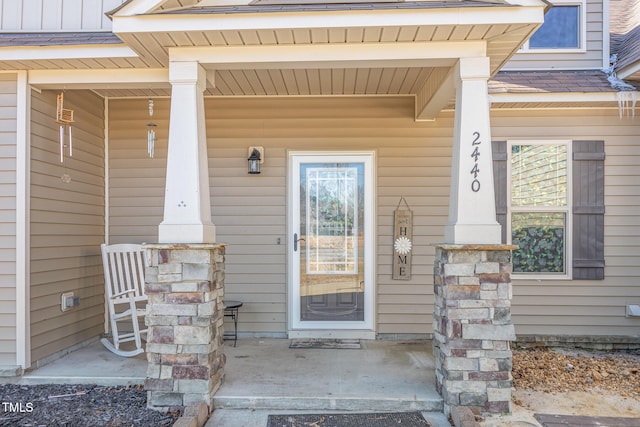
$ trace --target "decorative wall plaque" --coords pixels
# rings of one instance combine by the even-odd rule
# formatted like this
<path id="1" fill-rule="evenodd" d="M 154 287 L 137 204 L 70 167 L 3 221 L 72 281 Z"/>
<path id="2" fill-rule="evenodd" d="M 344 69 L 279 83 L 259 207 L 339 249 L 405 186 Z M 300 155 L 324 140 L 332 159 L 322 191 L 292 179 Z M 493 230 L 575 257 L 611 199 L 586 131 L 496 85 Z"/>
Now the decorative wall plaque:
<path id="1" fill-rule="evenodd" d="M 410 280 L 411 276 L 412 246 L 413 246 L 412 237 L 412 212 L 403 196 L 401 197 L 394 214 L 393 272 L 392 279 L 397 280 Z M 405 209 L 399 208 L 404 201 Z"/>

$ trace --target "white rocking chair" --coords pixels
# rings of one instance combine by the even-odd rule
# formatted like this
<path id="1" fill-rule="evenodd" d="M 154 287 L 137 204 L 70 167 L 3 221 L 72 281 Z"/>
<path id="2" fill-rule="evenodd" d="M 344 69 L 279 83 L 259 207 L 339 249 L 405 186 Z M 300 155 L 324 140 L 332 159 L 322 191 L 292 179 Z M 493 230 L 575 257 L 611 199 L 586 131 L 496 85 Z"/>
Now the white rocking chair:
<path id="1" fill-rule="evenodd" d="M 102 344 L 115 354 L 126 357 L 131 357 L 144 352 L 141 340 L 146 338 L 147 329 L 141 329 L 139 323 L 141 317 L 144 325 L 145 308 L 138 308 L 137 303 L 146 302 L 148 299 L 144 291 L 144 270 L 145 264 L 143 251 L 141 245 L 135 244 L 117 244 L 111 245 L 101 244 L 105 283 L 105 295 L 112 338 L 113 343 L 106 338 L 101 339 Z M 133 331 L 121 332 L 118 326 L 118 322 L 126 321 L 132 324 Z M 120 343 L 135 341 L 135 350 L 120 350 Z"/>

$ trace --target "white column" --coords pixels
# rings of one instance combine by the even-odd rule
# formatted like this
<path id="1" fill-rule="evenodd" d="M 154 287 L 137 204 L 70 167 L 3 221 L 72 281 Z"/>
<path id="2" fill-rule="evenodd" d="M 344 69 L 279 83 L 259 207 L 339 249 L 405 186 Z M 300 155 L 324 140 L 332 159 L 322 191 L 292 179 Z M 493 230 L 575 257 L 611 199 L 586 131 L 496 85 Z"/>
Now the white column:
<path id="1" fill-rule="evenodd" d="M 490 104 L 488 95 L 489 57 L 476 58 L 461 58 L 457 65 L 455 80 L 456 88 L 456 101 L 449 212 L 449 219 L 445 229 L 445 242 L 453 244 L 501 244 L 501 227 L 496 221 L 490 125 Z"/>
<path id="2" fill-rule="evenodd" d="M 215 243 L 215 227 L 211 221 L 211 216 L 203 91 L 206 84 L 205 70 L 195 62 L 170 62 L 169 77 L 172 88 L 166 181 L 165 188 L 164 218 L 159 227 L 159 243 Z"/>

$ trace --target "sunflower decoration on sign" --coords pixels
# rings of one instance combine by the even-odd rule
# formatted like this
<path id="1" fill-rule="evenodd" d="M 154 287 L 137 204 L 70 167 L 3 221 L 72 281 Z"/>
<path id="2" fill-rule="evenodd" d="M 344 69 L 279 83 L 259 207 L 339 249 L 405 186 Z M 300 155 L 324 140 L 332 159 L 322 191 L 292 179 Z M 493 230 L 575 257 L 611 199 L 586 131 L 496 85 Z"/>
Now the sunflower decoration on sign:
<path id="1" fill-rule="evenodd" d="M 396 280 L 410 280 L 411 276 L 412 240 L 412 212 L 403 196 L 402 196 L 394 213 L 394 236 L 393 271 L 392 278 Z M 399 209 L 403 201 L 406 209 Z"/>
<path id="2" fill-rule="evenodd" d="M 400 237 L 395 240 L 394 245 L 395 252 L 396 252 L 402 255 L 408 254 L 411 251 L 412 247 L 412 242 L 406 237 Z"/>

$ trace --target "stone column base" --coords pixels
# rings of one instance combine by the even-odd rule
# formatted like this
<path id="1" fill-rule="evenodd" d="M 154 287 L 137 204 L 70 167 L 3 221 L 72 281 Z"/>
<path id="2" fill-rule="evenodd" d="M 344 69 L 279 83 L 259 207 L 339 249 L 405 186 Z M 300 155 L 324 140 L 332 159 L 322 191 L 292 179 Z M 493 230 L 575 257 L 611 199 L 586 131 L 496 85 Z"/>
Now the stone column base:
<path id="1" fill-rule="evenodd" d="M 436 364 L 437 391 L 442 395 L 447 415 L 451 406 L 466 406 L 476 413 L 490 412 L 502 413 L 511 411 L 512 361 L 510 342 L 516 338 L 510 310 L 512 294 L 511 275 L 511 250 L 518 248 L 512 245 L 438 245 L 436 249 L 434 268 L 434 293 L 435 299 L 433 348 Z"/>
<path id="2" fill-rule="evenodd" d="M 148 407 L 156 409 L 163 409 L 203 402 L 211 409 L 213 396 L 223 382 L 225 359 L 223 352 L 223 336 L 224 258 L 225 246 L 217 244 L 149 244 L 144 246 L 147 264 L 145 289 L 149 298 L 146 317 L 148 329 L 147 346 L 148 371 L 144 386 L 148 393 Z"/>

